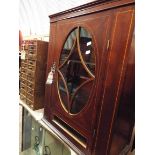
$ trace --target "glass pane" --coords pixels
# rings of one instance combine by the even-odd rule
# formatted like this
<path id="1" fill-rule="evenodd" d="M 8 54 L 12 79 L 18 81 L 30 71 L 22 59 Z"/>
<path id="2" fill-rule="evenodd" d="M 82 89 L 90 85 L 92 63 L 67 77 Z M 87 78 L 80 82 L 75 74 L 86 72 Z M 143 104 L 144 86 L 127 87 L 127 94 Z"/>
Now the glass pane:
<path id="1" fill-rule="evenodd" d="M 53 155 L 51 154 L 56 155 L 71 155 L 71 150 L 57 139 L 52 135 L 47 132 L 45 134 L 44 149 L 44 155 L 46 154 L 49 155 Z"/>
<path id="2" fill-rule="evenodd" d="M 32 117 L 28 111 L 23 108 L 23 138 L 22 142 L 23 150 L 21 151 L 23 151 L 31 147 L 31 135 L 32 121 Z"/>
<path id="3" fill-rule="evenodd" d="M 74 49 L 74 51 L 70 58 L 69 58 L 67 62 L 60 70 L 62 73 L 66 82 L 70 96 L 72 96 L 77 88 L 85 81 L 89 79 L 89 75 L 88 74 L 85 70 L 81 62 L 78 54 L 77 49 Z"/>
<path id="4" fill-rule="evenodd" d="M 35 121 L 36 120 L 32 119 L 32 124 L 31 139 L 31 147 L 33 151 L 33 153 L 34 151 L 36 155 L 40 155 L 42 151 L 42 147 L 43 137 L 43 129 L 40 124 Z"/>
<path id="5" fill-rule="evenodd" d="M 86 29 L 82 28 L 80 28 L 80 36 L 79 40 L 80 46 L 81 54 L 86 65 L 90 71 L 94 76 L 95 73 L 95 58 L 93 49 L 93 45 L 92 38 Z"/>
<path id="6" fill-rule="evenodd" d="M 21 153 L 20 151 L 20 155 L 40 155 L 42 154 L 43 138 L 43 130 L 44 130 L 38 122 L 34 120 L 28 111 L 24 109 L 24 117 L 23 128 L 24 126 L 23 131 L 23 139 L 22 141 L 23 145 L 23 149 Z"/>
<path id="7" fill-rule="evenodd" d="M 66 91 L 65 86 L 63 81 L 60 77 L 60 76 L 59 74 L 58 81 L 58 85 L 59 91 L 61 98 L 62 101 L 66 109 L 68 109 L 68 104 L 67 93 L 67 89 Z"/>
<path id="8" fill-rule="evenodd" d="M 76 29 L 72 31 L 68 37 L 65 43 L 61 53 L 60 60 L 60 64 L 63 64 L 69 55 L 74 44 L 75 38 L 76 40 L 76 35 L 77 29 Z"/>
<path id="9" fill-rule="evenodd" d="M 71 32 L 66 41 L 62 50 L 62 52 L 60 58 L 59 70 L 62 74 L 65 80 L 67 88 L 67 90 L 63 89 L 68 92 L 69 96 L 69 101 L 67 104 L 67 92 L 62 92 L 62 87 L 64 87 L 64 83 L 63 82 L 60 78 L 58 79 L 60 96 L 63 103 L 65 107 L 72 108 L 68 106 L 71 105 L 71 101 L 73 100 L 74 102 L 73 106 L 76 108 L 71 109 L 67 109 L 69 113 L 71 111 L 74 113 L 79 112 L 84 106 L 87 102 L 88 96 L 89 98 L 89 93 L 91 88 L 90 84 L 85 85 L 80 88 L 82 84 L 89 80 L 92 77 L 89 72 L 94 73 L 95 71 L 95 62 L 92 47 L 92 40 L 90 36 L 86 30 L 82 28 L 78 28 Z M 80 42 L 80 47 L 81 51 L 79 50 L 78 45 L 78 39 Z M 79 33 L 80 34 L 80 38 L 75 38 L 77 37 L 76 32 L 77 34 Z M 66 48 L 68 51 L 67 56 L 66 53 Z M 87 53 L 89 49 L 90 53 Z M 67 63 L 61 63 L 65 61 Z M 83 64 L 85 62 L 86 66 Z M 64 55 L 66 55 L 65 59 Z M 74 98 L 75 96 L 75 99 L 71 99 Z M 79 105 L 74 105 L 77 104 Z"/>
<path id="10" fill-rule="evenodd" d="M 73 101 L 71 109 L 70 113 L 71 112 L 73 114 L 75 114 L 81 111 L 87 102 L 89 97 L 90 91 L 92 87 L 93 82 L 89 82 L 85 84 L 79 89 L 74 97 L 72 103 Z"/>

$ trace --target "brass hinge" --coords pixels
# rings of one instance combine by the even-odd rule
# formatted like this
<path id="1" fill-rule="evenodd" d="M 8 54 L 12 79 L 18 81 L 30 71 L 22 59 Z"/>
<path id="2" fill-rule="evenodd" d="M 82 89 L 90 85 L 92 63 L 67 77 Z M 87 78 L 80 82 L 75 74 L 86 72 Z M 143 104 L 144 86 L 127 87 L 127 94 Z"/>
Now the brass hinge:
<path id="1" fill-rule="evenodd" d="M 109 50 L 110 44 L 110 40 L 108 40 L 107 43 L 107 52 Z"/>

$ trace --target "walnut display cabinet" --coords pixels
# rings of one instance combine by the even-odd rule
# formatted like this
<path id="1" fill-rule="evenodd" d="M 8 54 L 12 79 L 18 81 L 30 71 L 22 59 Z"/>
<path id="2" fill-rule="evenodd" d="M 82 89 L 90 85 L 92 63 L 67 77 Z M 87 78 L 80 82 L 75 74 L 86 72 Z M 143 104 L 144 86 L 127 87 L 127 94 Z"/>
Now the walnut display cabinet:
<path id="1" fill-rule="evenodd" d="M 20 79 L 20 96 L 21 100 L 25 101 L 33 110 L 36 110 L 44 107 L 43 101 L 44 103 L 45 87 L 45 81 L 46 70 L 47 60 L 48 46 L 48 42 L 43 41 L 39 40 L 24 40 L 22 44 L 21 59 Z"/>
<path id="2" fill-rule="evenodd" d="M 44 119 L 53 125 L 57 134 L 64 135 L 60 137 L 74 149 L 80 150 L 78 154 L 93 155 L 118 155 L 122 153 L 126 154 L 129 146 L 134 124 L 134 41 L 134 0 L 113 0 L 109 1 L 96 1 L 65 11 L 50 16 L 50 36 L 48 56 L 47 74 L 46 75 L 47 80 L 52 79 L 49 83 L 46 84 L 45 95 L 45 104 Z"/>

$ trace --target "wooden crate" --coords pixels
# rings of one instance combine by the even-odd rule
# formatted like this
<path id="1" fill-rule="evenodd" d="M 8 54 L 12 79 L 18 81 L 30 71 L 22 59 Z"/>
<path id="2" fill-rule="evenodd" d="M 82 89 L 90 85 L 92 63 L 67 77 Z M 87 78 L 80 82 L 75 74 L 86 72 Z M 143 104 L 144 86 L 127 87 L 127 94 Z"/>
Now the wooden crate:
<path id="1" fill-rule="evenodd" d="M 26 54 L 24 60 L 21 60 L 20 77 L 20 98 L 26 102 L 33 110 L 36 110 L 44 107 L 43 103 L 44 101 L 45 82 L 46 82 L 45 76 L 46 72 L 47 53 L 48 51 L 48 42 L 37 40 L 24 40 L 22 46 L 22 50 L 24 50 Z"/>

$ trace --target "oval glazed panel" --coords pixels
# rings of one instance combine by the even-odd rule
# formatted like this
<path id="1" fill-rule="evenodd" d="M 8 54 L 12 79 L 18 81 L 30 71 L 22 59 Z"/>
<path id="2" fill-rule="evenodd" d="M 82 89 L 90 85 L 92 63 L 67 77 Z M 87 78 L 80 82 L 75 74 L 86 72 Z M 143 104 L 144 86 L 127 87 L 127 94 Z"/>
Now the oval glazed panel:
<path id="1" fill-rule="evenodd" d="M 93 84 L 93 83 L 95 76 L 95 57 L 93 49 L 92 37 L 91 36 L 86 29 L 82 28 L 83 27 L 78 27 L 71 31 L 66 40 L 63 46 L 60 57 L 58 71 L 59 72 L 58 85 L 59 96 L 63 107 L 68 113 L 72 114 L 76 114 L 80 112 L 86 105 L 88 101 L 91 91 Z"/>

